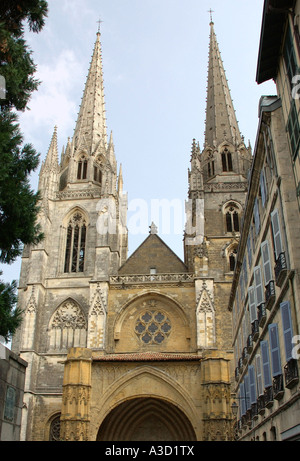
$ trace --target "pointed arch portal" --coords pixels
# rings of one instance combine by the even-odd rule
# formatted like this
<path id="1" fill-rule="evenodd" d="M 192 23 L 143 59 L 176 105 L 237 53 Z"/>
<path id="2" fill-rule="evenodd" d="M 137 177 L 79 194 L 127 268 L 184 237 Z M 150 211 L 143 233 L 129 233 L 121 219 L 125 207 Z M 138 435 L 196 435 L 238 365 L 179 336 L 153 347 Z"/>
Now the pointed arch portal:
<path id="1" fill-rule="evenodd" d="M 196 436 L 192 425 L 186 415 L 178 408 L 174 405 L 161 399 L 153 398 L 134 398 L 119 405 L 110 412 L 104 420 L 99 429 L 97 437 L 97 441 L 196 441 Z"/>

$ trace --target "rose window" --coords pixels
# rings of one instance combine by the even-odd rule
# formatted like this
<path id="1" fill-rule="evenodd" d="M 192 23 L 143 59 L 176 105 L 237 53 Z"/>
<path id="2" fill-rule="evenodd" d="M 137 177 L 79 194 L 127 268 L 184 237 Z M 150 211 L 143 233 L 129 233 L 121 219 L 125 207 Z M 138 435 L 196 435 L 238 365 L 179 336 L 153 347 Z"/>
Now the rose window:
<path id="1" fill-rule="evenodd" d="M 164 313 L 160 311 L 146 311 L 139 317 L 136 323 L 135 330 L 136 334 L 140 337 L 141 341 L 146 344 L 160 344 L 169 336 L 171 329 L 171 325 L 170 321 Z"/>

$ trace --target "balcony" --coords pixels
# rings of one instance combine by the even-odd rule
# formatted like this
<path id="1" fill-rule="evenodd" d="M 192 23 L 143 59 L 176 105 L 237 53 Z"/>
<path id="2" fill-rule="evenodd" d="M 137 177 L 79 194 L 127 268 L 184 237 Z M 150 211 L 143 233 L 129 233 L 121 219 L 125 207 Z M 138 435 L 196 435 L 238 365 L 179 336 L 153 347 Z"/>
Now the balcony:
<path id="1" fill-rule="evenodd" d="M 276 296 L 275 293 L 275 284 L 273 280 L 271 280 L 265 289 L 265 301 L 266 299 L 265 305 L 266 309 L 271 310 L 272 307 L 275 301 Z"/>
<path id="2" fill-rule="evenodd" d="M 253 340 L 252 335 L 249 335 L 247 339 L 247 350 L 248 354 L 252 354 L 251 353 L 253 349 Z"/>
<path id="3" fill-rule="evenodd" d="M 284 393 L 283 375 L 281 374 L 273 378 L 273 393 L 274 397 L 276 400 L 280 400 L 283 397 Z"/>
<path id="4" fill-rule="evenodd" d="M 243 363 L 246 364 L 248 359 L 248 356 L 247 347 L 245 347 L 243 348 L 242 357 Z"/>
<path id="5" fill-rule="evenodd" d="M 258 320 L 256 320 L 251 323 L 251 332 L 253 340 L 253 341 L 257 341 L 257 340 L 259 336 L 259 324 Z"/>
<path id="6" fill-rule="evenodd" d="M 285 386 L 290 389 L 296 385 L 299 381 L 299 375 L 298 371 L 297 360 L 296 359 L 292 359 L 287 362 L 287 363 L 284 368 L 285 382 Z"/>
<path id="7" fill-rule="evenodd" d="M 238 363 L 239 367 L 239 372 L 242 373 L 243 369 L 243 360 L 244 359 L 240 358 Z"/>
<path id="8" fill-rule="evenodd" d="M 275 273 L 276 285 L 280 287 L 281 287 L 286 277 L 288 271 L 287 266 L 286 258 L 285 256 L 285 252 L 281 252 L 276 261 L 275 269 Z"/>
<path id="9" fill-rule="evenodd" d="M 267 388 L 266 387 L 264 394 L 264 399 L 265 407 L 267 408 L 271 408 L 273 406 L 274 400 L 273 391 L 273 387 L 271 386 Z"/>
<path id="10" fill-rule="evenodd" d="M 258 318 L 259 326 L 262 327 L 263 327 L 266 321 L 267 316 L 266 314 L 266 310 L 265 303 L 263 303 L 258 306 Z"/>
<path id="11" fill-rule="evenodd" d="M 257 400 L 257 410 L 260 415 L 263 415 L 265 412 L 265 397 L 264 395 L 260 395 Z"/>
<path id="12" fill-rule="evenodd" d="M 239 367 L 236 367 L 235 370 L 235 380 L 238 381 L 239 379 Z"/>
<path id="13" fill-rule="evenodd" d="M 259 404 L 255 403 L 251 405 L 251 416 L 253 420 L 254 418 L 254 420 L 258 418 L 258 405 Z"/>

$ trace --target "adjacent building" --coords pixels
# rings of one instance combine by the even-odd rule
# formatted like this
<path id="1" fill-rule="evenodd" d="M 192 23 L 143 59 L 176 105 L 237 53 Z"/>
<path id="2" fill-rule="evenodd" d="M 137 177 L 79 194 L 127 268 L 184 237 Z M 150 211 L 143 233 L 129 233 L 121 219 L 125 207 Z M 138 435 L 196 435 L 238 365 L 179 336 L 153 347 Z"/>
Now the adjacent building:
<path id="1" fill-rule="evenodd" d="M 276 96 L 263 96 L 259 103 L 259 124 L 249 181 L 249 186 L 229 306 L 233 316 L 233 339 L 235 362 L 235 387 L 238 410 L 236 436 L 237 440 L 300 440 L 299 332 L 300 322 L 300 270 L 299 145 L 300 138 L 299 123 L 299 98 L 295 86 L 299 64 L 299 20 L 300 2 L 265 0 L 256 82 L 261 83 L 271 78 L 275 80 L 278 92 Z"/>

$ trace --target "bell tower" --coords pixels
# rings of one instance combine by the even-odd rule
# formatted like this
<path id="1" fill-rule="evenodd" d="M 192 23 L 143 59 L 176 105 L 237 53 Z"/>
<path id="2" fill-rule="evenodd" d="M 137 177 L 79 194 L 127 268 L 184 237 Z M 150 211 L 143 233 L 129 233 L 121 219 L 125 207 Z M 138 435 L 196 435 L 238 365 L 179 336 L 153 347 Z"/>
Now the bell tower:
<path id="1" fill-rule="evenodd" d="M 247 176 L 251 163 L 251 146 L 246 147 L 239 129 L 227 80 L 214 28 L 214 24 L 211 19 L 210 26 L 210 35 L 207 92 L 207 100 L 205 130 L 204 146 L 202 151 L 194 138 L 192 145 L 191 164 L 188 176 L 189 185 L 187 209 L 187 223 L 184 241 L 185 261 L 191 272 L 200 268 L 202 275 L 224 279 L 225 274 L 232 272 L 234 267 L 234 258 L 240 231 L 240 227 L 247 188 Z"/>

